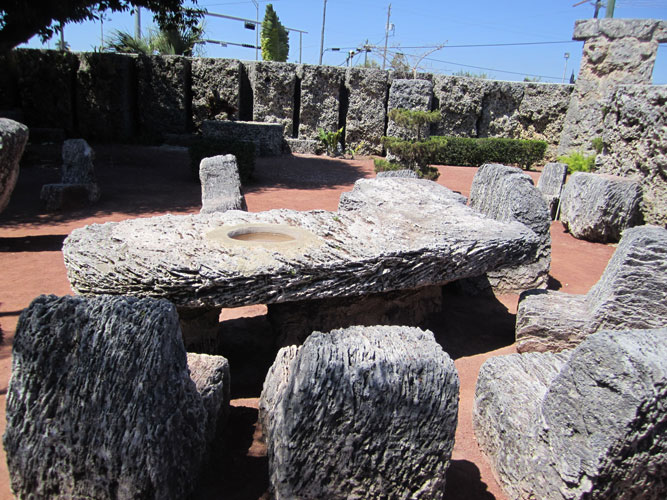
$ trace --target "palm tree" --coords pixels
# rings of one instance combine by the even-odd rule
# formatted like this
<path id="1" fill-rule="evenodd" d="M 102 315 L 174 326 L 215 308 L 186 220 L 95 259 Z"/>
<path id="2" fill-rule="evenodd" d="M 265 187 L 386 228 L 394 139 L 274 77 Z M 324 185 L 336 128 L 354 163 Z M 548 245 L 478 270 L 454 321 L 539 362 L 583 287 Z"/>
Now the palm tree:
<path id="1" fill-rule="evenodd" d="M 198 25 L 190 27 L 186 26 L 174 28 L 155 30 L 149 30 L 148 37 L 137 38 L 126 32 L 116 30 L 107 44 L 104 50 L 110 52 L 149 55 L 153 54 L 168 55 L 178 55 L 191 56 L 197 52 L 197 44 L 201 42 L 204 31 L 203 22 Z"/>

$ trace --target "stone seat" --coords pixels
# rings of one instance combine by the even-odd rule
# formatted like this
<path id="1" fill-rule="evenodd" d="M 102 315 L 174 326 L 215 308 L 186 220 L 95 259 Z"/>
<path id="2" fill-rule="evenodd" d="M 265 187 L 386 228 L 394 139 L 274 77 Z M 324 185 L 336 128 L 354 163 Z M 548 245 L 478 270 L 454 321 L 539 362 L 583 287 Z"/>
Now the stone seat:
<path id="1" fill-rule="evenodd" d="M 517 350 L 521 352 L 532 351 L 556 351 L 576 346 L 587 336 L 603 328 L 618 330 L 667 326 L 667 229 L 655 226 L 641 226 L 625 230 L 623 236 L 599 281 L 584 295 L 574 295 L 556 291 L 533 291 L 523 294 L 518 305 L 516 327 Z"/>
<path id="2" fill-rule="evenodd" d="M 7 424 L 4 442 L 12 489 L 18 498 L 115 498 L 182 499 L 191 491 L 210 445 L 224 419 L 229 396 L 229 371 L 227 359 L 217 356 L 186 355 L 174 305 L 163 300 L 102 296 L 92 298 L 39 296 L 20 316 L 13 347 L 12 373 L 7 400 Z"/>
<path id="3" fill-rule="evenodd" d="M 247 210 L 246 201 L 242 191 L 241 182 L 235 155 L 220 155 L 215 157 L 205 158 L 200 162 L 199 175 L 202 191 L 202 207 L 199 213 L 223 212 L 227 210 Z"/>
<path id="4" fill-rule="evenodd" d="M 537 189 L 541 192 L 543 197 L 547 204 L 552 221 L 556 219 L 558 206 L 567 175 L 567 165 L 563 163 L 547 163 L 544 168 L 538 180 Z"/>
<path id="5" fill-rule="evenodd" d="M 280 350 L 266 378 L 260 401 L 260 419 L 267 444 L 270 478 L 276 499 L 313 498 L 339 499 L 356 498 L 443 498 L 446 472 L 451 457 L 457 420 L 459 381 L 453 361 L 436 342 L 431 332 L 409 327 L 394 326 L 354 327 L 323 333 L 312 333 L 301 347 L 289 346 Z"/>
<path id="6" fill-rule="evenodd" d="M 507 496 L 514 499 L 547 499 L 570 500 L 624 498 L 662 499 L 667 497 L 667 440 L 665 434 L 667 419 L 667 328 L 649 330 L 601 331 L 590 336 L 575 349 L 556 353 L 511 354 L 488 359 L 480 369 L 473 410 L 473 425 L 480 448 L 487 456 Z"/>
<path id="7" fill-rule="evenodd" d="M 640 204 L 642 196 L 641 186 L 638 182 L 622 177 L 582 172 L 575 172 L 570 177 L 563 189 L 561 200 L 561 221 L 573 237 L 589 241 L 606 243 L 619 241 L 622 232 L 627 228 L 635 226 L 641 223 L 642 217 L 640 210 Z"/>

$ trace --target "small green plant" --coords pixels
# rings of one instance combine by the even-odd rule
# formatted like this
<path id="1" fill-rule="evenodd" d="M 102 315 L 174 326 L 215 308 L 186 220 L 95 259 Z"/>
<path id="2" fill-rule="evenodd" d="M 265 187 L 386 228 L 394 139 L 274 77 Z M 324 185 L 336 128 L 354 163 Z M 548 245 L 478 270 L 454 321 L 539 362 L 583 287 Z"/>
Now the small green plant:
<path id="1" fill-rule="evenodd" d="M 603 149 L 604 144 L 603 141 L 602 137 L 596 137 L 591 140 L 591 144 L 593 148 L 596 152 L 596 154 L 601 154 Z"/>
<path id="2" fill-rule="evenodd" d="M 431 111 L 409 110 L 401 108 L 389 110 L 388 117 L 398 125 L 410 129 L 416 137 L 416 141 L 421 141 L 421 132 L 424 127 L 433 123 L 438 123 L 441 119 L 441 114 L 439 110 Z"/>
<path id="3" fill-rule="evenodd" d="M 569 155 L 559 157 L 558 160 L 563 163 L 567 164 L 568 168 L 568 173 L 579 172 L 592 172 L 594 169 L 596 155 L 587 156 L 580 152 L 574 152 Z"/>
<path id="4" fill-rule="evenodd" d="M 318 139 L 322 144 L 326 150 L 326 154 L 330 156 L 338 156 L 338 147 L 341 142 L 342 137 L 344 129 L 342 127 L 335 132 L 331 131 L 324 131 L 321 127 L 318 131 Z"/>
<path id="5" fill-rule="evenodd" d="M 348 146 L 346 150 L 346 154 L 350 156 L 353 160 L 355 157 L 359 152 L 361 150 L 366 146 L 366 141 L 362 141 L 359 143 L 354 147 Z"/>

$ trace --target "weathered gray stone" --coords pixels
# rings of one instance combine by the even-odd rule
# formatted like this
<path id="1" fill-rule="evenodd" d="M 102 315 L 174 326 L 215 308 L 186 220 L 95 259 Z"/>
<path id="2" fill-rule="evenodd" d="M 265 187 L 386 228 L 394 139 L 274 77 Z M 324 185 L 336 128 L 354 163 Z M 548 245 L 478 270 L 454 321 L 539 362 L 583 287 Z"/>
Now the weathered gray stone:
<path id="1" fill-rule="evenodd" d="M 207 415 L 204 435 L 205 434 L 207 443 L 212 444 L 218 434 L 225 426 L 229 412 L 230 390 L 230 376 L 229 363 L 225 357 L 187 352 L 187 365 L 192 379 L 200 396 Z"/>
<path id="2" fill-rule="evenodd" d="M 667 96 L 667 86 L 622 85 L 617 87 L 605 103 L 604 111 L 604 127 L 602 135 L 604 145 L 603 154 L 596 157 L 596 165 L 600 172 L 621 176 L 639 181 L 642 187 L 642 196 L 641 211 L 646 222 L 667 227 L 667 182 L 664 174 L 667 163 L 667 114 L 666 110 Z"/>
<path id="3" fill-rule="evenodd" d="M 603 136 L 603 103 L 619 84 L 650 84 L 659 42 L 667 41 L 666 30 L 667 23 L 663 20 L 617 19 L 597 19 L 576 22 L 574 39 L 585 40 L 578 78 L 572 95 L 558 149 L 559 154 L 568 154 L 576 150 L 581 150 L 589 153 L 593 152 L 592 139 Z"/>
<path id="4" fill-rule="evenodd" d="M 256 146 L 255 150 L 257 155 L 264 156 L 276 156 L 282 153 L 284 140 L 283 135 L 283 125 L 275 123 L 269 123 L 211 120 L 204 120 L 201 125 L 202 131 L 202 136 L 210 138 L 218 138 L 227 141 L 231 140 L 252 142 Z"/>
<path id="5" fill-rule="evenodd" d="M 134 112 L 136 95 L 134 75 L 136 57 L 123 54 L 96 52 L 92 53 L 77 53 L 79 64 L 76 76 L 76 116 L 78 132 L 89 139 L 108 141 L 127 141 L 135 137 L 135 119 Z"/>
<path id="6" fill-rule="evenodd" d="M 40 192 L 40 198 L 43 208 L 47 211 L 72 210 L 88 206 L 98 201 L 101 195 L 97 184 L 70 184 L 56 183 L 43 185 Z"/>
<path id="7" fill-rule="evenodd" d="M 324 151 L 323 145 L 320 141 L 307 139 L 302 139 L 286 138 L 284 146 L 285 146 L 286 152 L 290 153 L 311 154 L 322 154 Z"/>
<path id="8" fill-rule="evenodd" d="M 222 213 L 176 216 L 170 215 L 89 226 L 73 231 L 65 241 L 63 250 L 69 278 L 74 290 L 84 294 L 114 293 L 168 298 L 177 304 L 190 307 L 213 306 L 229 307 L 359 295 L 423 287 L 483 274 L 500 266 L 517 263 L 535 253 L 539 239 L 525 225 L 513 222 L 499 222 L 482 216 L 461 203 L 461 196 L 429 180 L 390 179 L 358 179 L 353 191 L 344 195 L 338 212 L 275 210 L 257 213 L 230 211 Z M 238 241 L 238 235 L 264 232 L 281 235 L 285 241 Z"/>
<path id="9" fill-rule="evenodd" d="M 193 58 L 191 63 L 192 79 L 192 110 L 194 127 L 199 128 L 204 120 L 235 120 L 240 118 L 239 114 L 241 105 L 240 100 L 241 62 L 237 60 L 210 58 Z"/>
<path id="10" fill-rule="evenodd" d="M 559 354 L 545 353 L 517 354 L 491 358 L 482 366 L 477 384 L 473 419 L 475 434 L 482 449 L 490 459 L 498 477 L 510 498 L 573 499 L 639 498 L 658 499 L 667 496 L 667 442 L 665 438 L 667 385 L 667 328 L 652 330 L 602 331 L 590 337 L 574 350 Z"/>
<path id="11" fill-rule="evenodd" d="M 166 301 L 107 296 L 95 298 L 40 296 L 21 314 L 13 345 L 12 376 L 7 397 L 7 426 L 4 438 L 12 489 L 20 498 L 184 498 L 191 491 L 204 455 L 206 414 L 202 399 L 189 375 L 175 307 Z"/>
<path id="12" fill-rule="evenodd" d="M 435 75 L 433 92 L 439 104 L 442 119 L 437 125 L 437 135 L 446 135 L 466 137 L 478 137 L 477 123 L 481 116 L 482 110 L 482 104 L 486 82 L 482 79 Z"/>
<path id="13" fill-rule="evenodd" d="M 401 79 L 394 79 L 391 83 L 389 94 L 387 109 L 389 111 L 396 109 L 405 109 L 413 111 L 431 111 L 433 92 L 433 84 L 427 80 Z M 387 129 L 387 135 L 404 139 L 417 139 L 416 132 L 396 124 L 393 120 L 389 119 Z M 420 132 L 421 139 L 429 138 L 429 125 L 425 125 Z"/>
<path id="14" fill-rule="evenodd" d="M 232 154 L 203 159 L 200 164 L 199 174 L 202 191 L 202 207 L 199 213 L 223 212 L 229 210 L 247 210 L 245 198 L 242 192 L 238 167 L 236 163 L 236 159 Z"/>
<path id="15" fill-rule="evenodd" d="M 519 132 L 518 111 L 524 96 L 524 86 L 511 82 L 495 81 L 489 80 L 484 85 L 484 94 L 480 119 L 477 125 L 477 132 L 479 137 L 503 137 L 518 138 Z"/>
<path id="16" fill-rule="evenodd" d="M 139 56 L 136 60 L 138 91 L 137 99 L 139 131 L 142 136 L 149 139 L 162 139 L 164 134 L 171 133 L 179 134 L 188 132 L 191 120 L 190 103 L 190 62 L 187 58 L 180 56 Z"/>
<path id="17" fill-rule="evenodd" d="M 18 71 L 18 89 L 21 109 L 25 118 L 25 124 L 31 128 L 35 127 L 44 128 L 62 128 L 69 134 L 74 133 L 73 88 L 79 60 L 76 55 L 68 51 L 21 49 L 16 49 L 15 54 Z"/>
<path id="18" fill-rule="evenodd" d="M 413 170 L 407 169 L 397 170 L 378 172 L 376 176 L 378 178 L 411 178 L 415 179 L 419 178 L 417 173 Z"/>
<path id="19" fill-rule="evenodd" d="M 356 327 L 311 335 L 302 347 L 282 349 L 267 376 L 260 401 L 260 417 L 268 448 L 270 478 L 276 498 L 443 498 L 446 472 L 451 455 L 457 419 L 459 380 L 453 361 L 435 341 L 431 332 L 407 327 L 378 327 Z"/>
<path id="20" fill-rule="evenodd" d="M 299 139 L 317 140 L 319 128 L 325 131 L 334 131 L 340 128 L 341 89 L 344 84 L 345 72 L 343 68 L 328 66 L 317 66 L 303 65 L 297 67 L 297 74 L 300 81 L 300 108 L 298 134 Z"/>
<path id="21" fill-rule="evenodd" d="M 489 283 L 496 291 L 513 292 L 535 288 L 546 288 L 551 259 L 550 219 L 546 203 L 528 175 L 517 168 L 496 164 L 485 164 L 478 171 L 473 180 L 468 203 L 471 208 L 499 221 L 516 221 L 526 225 L 539 237 L 540 244 L 535 254 L 530 257 L 527 262 L 519 265 L 513 265 L 487 273 Z"/>
<path id="22" fill-rule="evenodd" d="M 375 69 L 355 68 L 349 68 L 346 73 L 345 84 L 349 94 L 348 110 L 346 118 L 345 141 L 346 145 L 355 148 L 363 144 L 360 149 L 359 154 L 382 154 L 381 138 L 385 135 L 386 104 L 388 89 L 388 76 L 387 72 Z"/>
<path id="23" fill-rule="evenodd" d="M 516 326 L 517 351 L 521 352 L 550 350 L 555 351 L 574 347 L 590 334 L 602 329 L 616 330 L 667 327 L 667 230 L 656 226 L 642 226 L 626 230 L 614 254 L 610 260 L 601 278 L 586 295 L 572 295 L 560 292 L 550 291 L 536 294 L 528 293 L 522 296 L 518 306 Z"/>
<path id="24" fill-rule="evenodd" d="M 556 214 L 562 191 L 564 186 L 568 171 L 567 165 L 563 163 L 547 163 L 544 167 L 538 181 L 537 187 L 540 191 L 547 205 L 552 220 L 556 220 Z"/>
<path id="25" fill-rule="evenodd" d="M 624 229 L 642 223 L 642 218 L 640 209 L 641 195 L 641 187 L 638 182 L 618 176 L 580 172 L 575 172 L 569 178 L 563 189 L 561 197 L 561 220 L 570 233 L 577 238 L 597 242 L 615 242 L 619 240 Z"/>
<path id="26" fill-rule="evenodd" d="M 296 78 L 295 66 L 287 63 L 275 62 L 250 62 L 244 61 L 243 64 L 246 70 L 252 88 L 253 102 L 253 121 L 268 123 L 277 123 L 283 126 L 284 137 L 292 137 L 293 133 L 294 105 Z"/>
<path id="27" fill-rule="evenodd" d="M 96 178 L 93 164 L 94 152 L 87 142 L 83 139 L 70 139 L 63 142 L 62 150 L 63 168 L 62 175 L 62 183 L 69 184 L 88 184 L 96 182 Z"/>
<path id="28" fill-rule="evenodd" d="M 19 163 L 29 136 L 28 127 L 22 124 L 12 120 L 4 118 L 0 118 L 0 213 L 4 210 L 8 204 L 19 175 Z"/>

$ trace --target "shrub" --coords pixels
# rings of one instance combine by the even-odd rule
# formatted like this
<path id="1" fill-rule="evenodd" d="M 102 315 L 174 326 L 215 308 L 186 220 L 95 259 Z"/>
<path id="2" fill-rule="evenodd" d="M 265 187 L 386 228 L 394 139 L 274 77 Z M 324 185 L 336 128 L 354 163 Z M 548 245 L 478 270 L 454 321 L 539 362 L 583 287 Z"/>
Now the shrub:
<path id="1" fill-rule="evenodd" d="M 595 161 L 596 155 L 585 156 L 582 152 L 574 152 L 569 155 L 559 157 L 558 160 L 563 163 L 567 164 L 568 168 L 568 173 L 579 172 L 577 171 L 586 172 L 593 172 L 595 165 Z"/>
<path id="2" fill-rule="evenodd" d="M 202 159 L 220 155 L 233 154 L 236 158 L 241 182 L 244 184 L 251 180 L 255 164 L 255 146 L 254 142 L 229 140 L 205 137 L 197 137 L 189 147 L 190 165 L 193 176 L 199 181 L 199 166 Z"/>
<path id="3" fill-rule="evenodd" d="M 596 137 L 591 140 L 591 144 L 593 148 L 596 152 L 597 154 L 601 154 L 603 149 L 604 144 L 603 141 L 602 137 Z"/>
<path id="4" fill-rule="evenodd" d="M 544 141 L 501 138 L 472 138 L 433 136 L 430 140 L 435 144 L 433 148 L 434 154 L 430 163 L 467 166 L 480 166 L 485 163 L 517 164 L 526 169 L 543 158 L 548 144 Z"/>
<path id="5" fill-rule="evenodd" d="M 341 142 L 342 137 L 344 128 L 341 128 L 336 131 L 331 131 L 327 132 L 320 128 L 318 131 L 318 139 L 322 144 L 326 151 L 327 155 L 332 156 L 338 156 L 338 147 Z"/>
<path id="6" fill-rule="evenodd" d="M 398 125 L 409 129 L 415 134 L 417 141 L 421 141 L 421 132 L 424 127 L 429 124 L 436 123 L 441 120 L 441 114 L 439 110 L 431 111 L 409 110 L 401 108 L 389 110 L 388 117 Z"/>
<path id="7" fill-rule="evenodd" d="M 375 173 L 386 171 L 406 170 L 406 166 L 399 163 L 393 162 L 383 159 L 374 159 Z M 432 180 L 437 180 L 440 174 L 436 168 L 427 165 L 415 170 L 417 174 L 420 178 Z"/>

